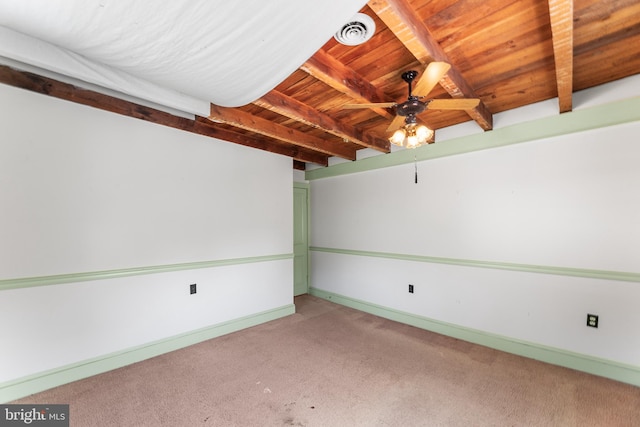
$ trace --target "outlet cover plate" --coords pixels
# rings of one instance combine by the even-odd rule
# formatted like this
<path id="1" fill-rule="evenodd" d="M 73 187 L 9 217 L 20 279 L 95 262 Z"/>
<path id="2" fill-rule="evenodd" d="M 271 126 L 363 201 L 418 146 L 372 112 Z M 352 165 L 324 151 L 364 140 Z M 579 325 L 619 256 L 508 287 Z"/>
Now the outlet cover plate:
<path id="1" fill-rule="evenodd" d="M 196 284 L 191 284 L 190 287 L 190 294 L 195 294 L 196 292 Z"/>
<path id="2" fill-rule="evenodd" d="M 589 327 L 598 328 L 598 315 L 591 314 L 587 314 L 587 320 L 586 325 Z"/>

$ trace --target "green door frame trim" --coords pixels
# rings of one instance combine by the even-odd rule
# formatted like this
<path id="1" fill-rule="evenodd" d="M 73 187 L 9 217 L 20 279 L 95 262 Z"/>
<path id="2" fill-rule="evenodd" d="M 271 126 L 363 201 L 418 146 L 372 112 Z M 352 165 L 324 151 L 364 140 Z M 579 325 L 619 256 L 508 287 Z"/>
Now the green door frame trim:
<path id="1" fill-rule="evenodd" d="M 309 257 L 309 249 L 308 245 L 310 241 L 311 212 L 310 207 L 310 184 L 305 182 L 301 182 L 293 181 L 293 189 L 302 189 L 306 190 L 307 197 L 306 198 L 306 213 L 307 211 L 306 220 L 306 234 L 307 232 L 306 240 L 307 244 L 306 255 L 307 263 L 306 267 L 307 281 L 307 293 L 309 288 Z M 295 272 L 294 274 L 294 281 L 295 279 Z M 294 269 L 295 267 L 295 261 L 294 263 Z"/>
<path id="2" fill-rule="evenodd" d="M 489 261 L 485 261 L 461 259 L 436 257 L 406 254 L 367 251 L 343 249 L 319 247 L 311 246 L 309 251 L 332 253 L 355 256 L 374 257 L 407 261 L 455 265 L 462 266 L 506 270 L 535 273 L 578 277 L 598 279 L 631 282 L 640 282 L 640 273 L 615 271 L 584 269 L 567 267 L 545 266 Z"/>
<path id="3" fill-rule="evenodd" d="M 381 317 L 458 339 L 513 354 L 611 379 L 640 387 L 640 366 L 630 365 L 529 342 L 443 322 L 375 304 L 311 287 L 310 294 L 314 296 Z"/>
<path id="4" fill-rule="evenodd" d="M 314 180 L 390 167 L 410 163 L 482 150 L 558 136 L 589 130 L 633 122 L 640 120 L 640 96 L 627 99 L 613 102 L 602 105 L 551 116 L 471 135 L 456 138 L 410 150 L 401 150 L 386 154 L 381 154 L 351 162 L 341 163 L 326 167 L 305 171 L 305 180 Z"/>
<path id="5" fill-rule="evenodd" d="M 0 291 L 5 290 L 51 285 L 109 279 L 120 278 L 141 275 L 156 274 L 179 271 L 210 268 L 224 266 L 293 259 L 293 253 L 280 254 L 228 259 L 206 261 L 152 266 L 89 272 L 33 277 L 0 280 Z"/>

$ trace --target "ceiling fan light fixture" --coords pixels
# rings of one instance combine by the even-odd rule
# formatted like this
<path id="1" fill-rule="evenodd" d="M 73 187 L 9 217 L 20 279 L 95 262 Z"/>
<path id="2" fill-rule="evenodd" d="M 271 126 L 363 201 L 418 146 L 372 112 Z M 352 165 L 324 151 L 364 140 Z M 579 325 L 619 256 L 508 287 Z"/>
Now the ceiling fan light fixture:
<path id="1" fill-rule="evenodd" d="M 421 125 L 416 128 L 416 135 L 420 141 L 426 142 L 427 141 L 433 136 L 433 131 L 427 127 L 423 125 Z"/>
<path id="2" fill-rule="evenodd" d="M 423 125 L 418 125 L 414 123 L 408 123 L 401 128 L 395 131 L 393 135 L 388 139 L 394 145 L 406 148 L 416 148 L 425 144 L 426 144 L 433 135 L 433 130 Z"/>
<path id="3" fill-rule="evenodd" d="M 396 130 L 393 134 L 389 139 L 389 141 L 395 145 L 400 146 L 402 146 L 404 141 L 406 137 L 406 132 L 405 134 L 404 128 L 399 128 L 401 129 Z"/>
<path id="4" fill-rule="evenodd" d="M 406 144 L 407 148 L 415 148 L 419 146 L 420 145 L 419 142 L 418 138 L 415 134 L 413 135 L 408 135 Z"/>
<path id="5" fill-rule="evenodd" d="M 374 35 L 376 26 L 373 19 L 367 15 L 362 13 L 357 13 L 350 21 L 343 25 L 341 29 L 335 33 L 334 38 L 341 44 L 349 46 L 354 46 L 362 44 L 369 40 Z"/>

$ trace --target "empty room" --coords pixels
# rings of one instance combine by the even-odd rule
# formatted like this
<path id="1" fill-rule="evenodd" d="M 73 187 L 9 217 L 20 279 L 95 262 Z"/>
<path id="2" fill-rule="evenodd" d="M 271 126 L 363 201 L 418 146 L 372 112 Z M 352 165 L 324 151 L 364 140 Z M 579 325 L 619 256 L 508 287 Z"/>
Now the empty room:
<path id="1" fill-rule="evenodd" d="M 0 0 L 0 425 L 299 426 L 640 425 L 640 4 L 636 1 L 599 0 L 472 0 L 178 1 L 160 5 L 152 1 Z"/>

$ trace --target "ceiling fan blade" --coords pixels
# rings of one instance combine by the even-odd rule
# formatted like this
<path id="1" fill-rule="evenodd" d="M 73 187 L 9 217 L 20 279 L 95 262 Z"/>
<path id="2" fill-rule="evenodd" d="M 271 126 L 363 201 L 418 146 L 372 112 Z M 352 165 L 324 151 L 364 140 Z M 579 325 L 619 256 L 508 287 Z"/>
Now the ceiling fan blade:
<path id="1" fill-rule="evenodd" d="M 428 102 L 427 109 L 446 110 L 467 110 L 475 108 L 479 104 L 480 100 L 476 99 L 461 98 L 459 99 L 433 99 Z"/>
<path id="2" fill-rule="evenodd" d="M 392 121 L 387 129 L 387 132 L 393 132 L 404 125 L 405 121 L 405 117 L 403 116 L 396 115 L 396 116 Z"/>
<path id="3" fill-rule="evenodd" d="M 419 77 L 412 90 L 412 93 L 416 95 L 428 95 L 431 91 L 446 74 L 451 67 L 450 64 L 443 62 L 431 62 L 420 77 Z"/>
<path id="4" fill-rule="evenodd" d="M 389 102 L 385 103 L 379 103 L 357 104 L 346 104 L 340 107 L 343 109 L 351 109 L 372 108 L 388 108 L 393 107 L 397 105 L 397 103 L 393 102 Z"/>

